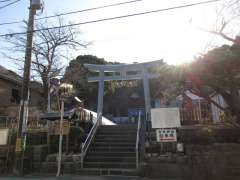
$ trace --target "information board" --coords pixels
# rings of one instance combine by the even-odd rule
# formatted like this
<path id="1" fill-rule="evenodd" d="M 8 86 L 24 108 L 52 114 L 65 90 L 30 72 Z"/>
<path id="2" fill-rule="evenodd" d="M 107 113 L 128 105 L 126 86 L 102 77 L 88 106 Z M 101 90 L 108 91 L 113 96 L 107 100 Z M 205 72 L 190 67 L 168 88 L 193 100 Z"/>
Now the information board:
<path id="1" fill-rule="evenodd" d="M 156 131 L 157 141 L 160 142 L 176 142 L 177 140 L 177 134 L 176 129 L 157 129 Z"/>
<path id="2" fill-rule="evenodd" d="M 8 141 L 8 131 L 9 133 L 8 129 L 0 129 L 0 145 L 7 145 Z"/>
<path id="3" fill-rule="evenodd" d="M 153 108 L 155 109 L 151 109 L 151 116 L 152 128 L 176 128 L 181 126 L 180 121 L 180 115 L 179 108 Z"/>

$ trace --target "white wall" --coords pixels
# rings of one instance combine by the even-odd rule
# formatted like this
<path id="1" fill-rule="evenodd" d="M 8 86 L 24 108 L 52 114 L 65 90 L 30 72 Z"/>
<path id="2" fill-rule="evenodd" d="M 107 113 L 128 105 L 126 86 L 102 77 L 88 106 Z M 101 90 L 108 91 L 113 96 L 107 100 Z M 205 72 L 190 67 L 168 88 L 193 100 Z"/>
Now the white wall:
<path id="1" fill-rule="evenodd" d="M 211 102 L 211 106 L 213 121 L 215 123 L 217 123 L 221 121 L 220 117 L 223 112 L 223 111 L 216 106 L 212 103 Z M 226 104 L 222 96 L 217 94 L 216 95 L 212 97 L 212 100 L 219 104 L 220 106 L 225 107 L 226 107 Z"/>

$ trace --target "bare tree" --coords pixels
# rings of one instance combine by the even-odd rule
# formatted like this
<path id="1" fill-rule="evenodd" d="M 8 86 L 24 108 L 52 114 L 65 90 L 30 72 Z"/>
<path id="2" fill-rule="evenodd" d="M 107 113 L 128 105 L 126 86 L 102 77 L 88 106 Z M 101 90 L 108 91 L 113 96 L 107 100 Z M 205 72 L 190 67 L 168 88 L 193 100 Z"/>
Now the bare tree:
<path id="1" fill-rule="evenodd" d="M 239 27 L 240 19 L 240 0 L 225 0 L 227 1 L 223 1 L 223 3 L 220 8 L 219 8 L 216 10 L 217 14 L 217 18 L 216 22 L 215 27 L 214 29 L 210 31 L 212 33 L 222 37 L 222 38 L 235 44 L 240 44 L 240 41 L 236 37 L 240 31 Z"/>
<path id="2" fill-rule="evenodd" d="M 43 91 L 43 96 L 45 100 L 45 106 L 47 103 L 47 99 L 49 91 L 49 83 L 50 79 L 55 77 L 59 75 L 64 68 L 63 63 L 62 65 L 63 59 L 68 59 L 67 55 L 68 51 L 78 50 L 80 48 L 86 48 L 89 43 L 82 41 L 78 40 L 80 34 L 80 31 L 72 27 L 68 27 L 64 26 L 63 19 L 59 16 L 57 24 L 60 28 L 48 28 L 54 26 L 46 21 L 42 22 L 38 22 L 35 29 L 43 29 L 45 30 L 36 31 L 34 34 L 33 46 L 32 53 L 33 53 L 32 60 L 32 64 L 33 76 L 37 76 L 41 80 L 42 84 Z M 22 67 L 24 59 L 23 57 L 25 48 L 26 40 L 26 35 L 13 35 L 15 36 L 10 36 L 4 39 L 9 43 L 7 50 L 4 54 L 7 57 L 13 60 L 17 63 Z M 53 25 L 56 26 L 56 24 Z"/>

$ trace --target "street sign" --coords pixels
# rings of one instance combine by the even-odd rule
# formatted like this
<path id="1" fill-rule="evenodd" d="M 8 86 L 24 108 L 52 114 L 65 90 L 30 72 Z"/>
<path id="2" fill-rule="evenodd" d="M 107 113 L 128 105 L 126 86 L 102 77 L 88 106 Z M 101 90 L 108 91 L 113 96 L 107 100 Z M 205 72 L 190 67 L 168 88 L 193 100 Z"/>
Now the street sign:
<path id="1" fill-rule="evenodd" d="M 156 130 L 157 140 L 159 142 L 176 142 L 177 140 L 177 134 L 176 129 L 158 129 Z"/>
<path id="2" fill-rule="evenodd" d="M 0 129 L 0 145 L 7 145 L 8 141 L 8 137 L 9 131 L 8 129 Z"/>

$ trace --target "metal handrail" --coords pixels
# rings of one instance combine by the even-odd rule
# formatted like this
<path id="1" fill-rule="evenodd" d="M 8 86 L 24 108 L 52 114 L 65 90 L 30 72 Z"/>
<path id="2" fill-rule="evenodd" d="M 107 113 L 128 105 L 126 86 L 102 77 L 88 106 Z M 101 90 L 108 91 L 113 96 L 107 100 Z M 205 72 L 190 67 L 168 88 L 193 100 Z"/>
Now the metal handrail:
<path id="1" fill-rule="evenodd" d="M 136 167 L 138 170 L 139 164 L 139 142 L 140 136 L 141 122 L 141 114 L 139 111 L 138 124 L 137 131 L 136 144 L 135 148 L 136 150 Z"/>
<path id="2" fill-rule="evenodd" d="M 94 138 L 98 128 L 100 124 L 100 120 L 102 116 L 101 114 L 101 112 L 97 118 L 97 119 L 96 123 L 93 126 L 88 134 L 88 135 L 82 146 L 81 151 L 81 168 L 83 168 L 83 161 L 89 146 L 91 143 L 93 139 Z"/>

